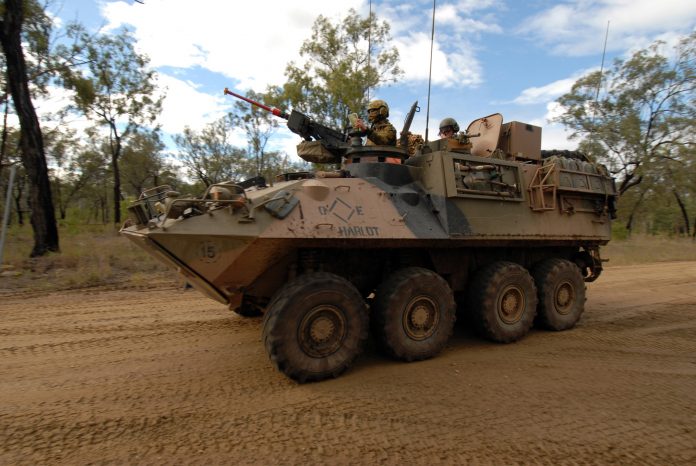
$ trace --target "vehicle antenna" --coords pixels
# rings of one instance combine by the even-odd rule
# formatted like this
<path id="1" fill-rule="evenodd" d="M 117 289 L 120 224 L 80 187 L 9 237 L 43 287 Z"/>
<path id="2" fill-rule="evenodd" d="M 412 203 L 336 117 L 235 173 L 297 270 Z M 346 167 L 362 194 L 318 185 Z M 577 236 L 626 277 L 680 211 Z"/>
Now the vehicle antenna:
<path id="1" fill-rule="evenodd" d="M 436 0 L 433 0 L 432 26 L 431 31 L 431 41 L 430 60 L 429 71 L 428 92 L 427 105 L 426 118 L 425 141 L 427 144 L 428 140 L 429 113 L 430 107 L 431 83 L 432 71 L 432 67 L 433 45 L 434 41 L 435 21 L 435 14 Z"/>
<path id="2" fill-rule="evenodd" d="M 367 77 L 368 77 L 367 84 L 367 100 L 369 103 L 370 97 L 370 76 L 371 54 L 371 35 L 372 13 L 372 4 L 371 0 L 369 1 L 368 28 L 368 55 L 367 72 L 368 70 Z"/>
<path id="3" fill-rule="evenodd" d="M 608 36 L 610 21 L 608 21 L 605 36 L 602 58 L 601 62 L 599 79 L 597 85 L 596 93 L 595 98 L 592 115 L 592 123 L 590 135 L 590 140 L 589 149 L 592 150 L 594 141 L 595 126 L 596 114 L 596 110 L 598 103 L 598 99 L 602 80 L 606 51 Z"/>

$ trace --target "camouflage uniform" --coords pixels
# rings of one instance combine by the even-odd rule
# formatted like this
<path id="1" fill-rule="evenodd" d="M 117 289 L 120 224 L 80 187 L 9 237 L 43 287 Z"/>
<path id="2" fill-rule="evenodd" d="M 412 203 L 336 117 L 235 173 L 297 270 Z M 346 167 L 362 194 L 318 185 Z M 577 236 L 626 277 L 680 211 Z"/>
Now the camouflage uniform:
<path id="1" fill-rule="evenodd" d="M 395 127 L 386 118 L 374 123 L 373 123 L 367 131 L 367 136 L 368 140 L 367 145 L 387 145 L 396 146 L 396 135 L 397 133 Z"/>

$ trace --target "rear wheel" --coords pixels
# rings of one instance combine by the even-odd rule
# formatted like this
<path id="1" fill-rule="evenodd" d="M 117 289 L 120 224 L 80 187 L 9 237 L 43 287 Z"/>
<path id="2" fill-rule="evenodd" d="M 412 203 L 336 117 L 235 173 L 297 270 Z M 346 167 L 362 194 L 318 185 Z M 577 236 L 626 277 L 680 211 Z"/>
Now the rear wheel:
<path id="1" fill-rule="evenodd" d="M 279 291 L 270 304 L 264 321 L 263 338 L 266 350 L 271 360 L 280 371 L 300 383 L 320 380 L 337 376 L 349 368 L 362 349 L 368 335 L 368 317 L 366 305 L 359 293 L 350 282 L 336 275 L 322 272 L 304 275 L 289 283 Z"/>
<path id="2" fill-rule="evenodd" d="M 571 261 L 558 258 L 552 258 L 544 261 L 534 268 L 533 275 L 538 291 L 538 323 L 545 328 L 558 331 L 574 327 L 584 310 L 586 287 L 579 267 Z"/>
<path id="3" fill-rule="evenodd" d="M 468 307 L 472 315 L 474 324 L 481 335 L 496 342 L 506 343 L 518 340 L 527 334 L 533 323 L 536 311 L 537 301 L 536 290 L 533 279 L 525 268 L 512 262 L 496 262 L 486 267 L 477 273 L 471 284 L 469 292 Z"/>
<path id="4" fill-rule="evenodd" d="M 392 275 L 377 289 L 374 303 L 373 326 L 381 345 L 388 354 L 398 359 L 409 361 L 426 359 L 434 356 L 443 349 L 452 333 L 455 320 L 455 304 L 452 291 L 446 281 L 434 272 L 424 268 L 412 267 L 397 271 Z"/>

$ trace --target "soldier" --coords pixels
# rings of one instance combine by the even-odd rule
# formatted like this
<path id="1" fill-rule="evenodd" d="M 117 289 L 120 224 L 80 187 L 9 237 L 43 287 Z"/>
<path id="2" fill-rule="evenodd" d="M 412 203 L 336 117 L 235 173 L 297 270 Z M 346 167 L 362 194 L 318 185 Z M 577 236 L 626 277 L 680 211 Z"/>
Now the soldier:
<path id="1" fill-rule="evenodd" d="M 359 119 L 355 122 L 355 127 L 366 132 L 368 140 L 368 145 L 372 144 L 377 145 L 387 145 L 396 146 L 396 128 L 388 121 L 389 112 L 389 108 L 386 102 L 382 100 L 374 100 L 369 103 L 367 111 L 368 113 L 368 120 L 371 124 L 369 129 L 363 120 Z"/>
<path id="2" fill-rule="evenodd" d="M 439 136 L 442 138 L 451 138 L 460 131 L 459 125 L 455 119 L 450 117 L 447 117 L 440 122 L 439 129 Z"/>

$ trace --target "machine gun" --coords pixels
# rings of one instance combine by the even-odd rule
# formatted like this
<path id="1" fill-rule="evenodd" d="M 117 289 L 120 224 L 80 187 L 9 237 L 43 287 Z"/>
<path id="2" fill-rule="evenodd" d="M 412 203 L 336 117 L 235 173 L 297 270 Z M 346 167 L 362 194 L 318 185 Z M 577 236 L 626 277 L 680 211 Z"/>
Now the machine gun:
<path id="1" fill-rule="evenodd" d="M 409 130 L 416 112 L 420 111 L 420 108 L 418 106 L 418 101 L 415 101 L 412 106 L 406 117 L 403 129 L 400 136 L 400 147 L 404 148 L 408 148 L 408 137 L 410 132 Z"/>
<path id="2" fill-rule="evenodd" d="M 231 95 L 269 112 L 276 116 L 287 120 L 287 125 L 290 130 L 304 138 L 307 141 L 315 140 L 320 142 L 328 151 L 337 156 L 343 155 L 350 147 L 347 136 L 341 132 L 313 121 L 307 116 L 293 109 L 289 114 L 279 109 L 270 107 L 258 102 L 233 92 L 226 88 L 224 88 L 224 95 Z"/>

